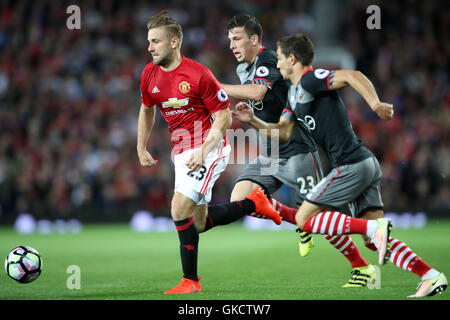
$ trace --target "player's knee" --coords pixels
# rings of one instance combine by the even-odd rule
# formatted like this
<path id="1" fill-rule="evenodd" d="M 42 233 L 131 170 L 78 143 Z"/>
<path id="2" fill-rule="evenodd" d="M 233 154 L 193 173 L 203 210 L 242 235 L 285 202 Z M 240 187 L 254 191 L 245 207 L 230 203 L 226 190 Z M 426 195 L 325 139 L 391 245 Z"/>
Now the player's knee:
<path id="1" fill-rule="evenodd" d="M 309 220 L 322 211 L 323 211 L 323 208 L 319 207 L 316 205 L 306 202 L 303 202 L 296 214 L 295 218 L 297 225 L 301 228 L 302 228 L 306 225 Z"/>
<path id="2" fill-rule="evenodd" d="M 240 201 L 244 199 L 245 197 L 244 195 L 238 194 L 232 194 L 230 197 L 230 202 Z"/>
<path id="3" fill-rule="evenodd" d="M 183 218 L 179 211 L 175 208 L 172 207 L 171 211 L 171 215 L 174 221 L 182 220 Z"/>
<path id="4" fill-rule="evenodd" d="M 203 233 L 205 230 L 205 224 L 198 223 L 196 220 L 195 223 L 198 233 Z"/>
<path id="5" fill-rule="evenodd" d="M 187 212 L 180 204 L 176 202 L 172 202 L 171 211 L 171 215 L 174 221 L 182 220 L 190 217 L 193 214 L 187 214 Z"/>
<path id="6" fill-rule="evenodd" d="M 197 206 L 195 202 L 189 198 L 180 193 L 176 192 L 173 197 L 171 203 L 171 215 L 174 221 L 176 221 L 186 219 L 193 216 L 194 212 L 194 210 Z"/>
<path id="7" fill-rule="evenodd" d="M 246 193 L 239 190 L 233 189 L 233 190 L 230 197 L 230 202 L 240 201 L 244 199 L 248 194 L 244 194 Z"/>
<path id="8" fill-rule="evenodd" d="M 196 215 L 194 215 L 194 222 L 197 229 L 198 233 L 203 233 L 205 231 L 206 227 L 206 219 L 202 217 L 200 217 Z"/>
<path id="9" fill-rule="evenodd" d="M 239 201 L 243 200 L 244 199 L 251 193 L 254 188 L 260 187 L 256 184 L 251 182 L 251 181 L 244 180 L 236 183 L 231 193 L 230 200 L 230 202 Z"/>
<path id="10" fill-rule="evenodd" d="M 384 211 L 380 209 L 368 209 L 370 210 L 366 210 L 361 216 L 362 219 L 373 220 L 374 220 L 385 217 L 384 216 Z"/>
<path id="11" fill-rule="evenodd" d="M 295 216 L 295 220 L 297 225 L 301 228 L 303 228 L 306 223 L 307 220 L 303 217 L 305 216 L 299 213 L 301 212 L 297 212 Z"/>

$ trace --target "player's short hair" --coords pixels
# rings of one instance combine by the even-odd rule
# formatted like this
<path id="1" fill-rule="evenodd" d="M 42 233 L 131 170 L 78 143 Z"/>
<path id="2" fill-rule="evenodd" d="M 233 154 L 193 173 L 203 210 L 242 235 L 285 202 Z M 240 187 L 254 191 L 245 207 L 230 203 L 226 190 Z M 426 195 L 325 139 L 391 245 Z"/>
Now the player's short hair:
<path id="1" fill-rule="evenodd" d="M 181 26 L 172 18 L 169 15 L 167 10 L 163 10 L 150 18 L 147 24 L 147 28 L 148 30 L 160 27 L 165 27 L 169 40 L 176 36 L 179 40 L 181 45 L 183 38 L 183 34 Z"/>
<path id="2" fill-rule="evenodd" d="M 232 29 L 238 27 L 244 27 L 244 29 L 249 38 L 253 35 L 257 35 L 260 43 L 262 43 L 263 30 L 261 25 L 257 18 L 251 15 L 246 14 L 242 15 L 238 15 L 231 18 L 227 23 L 227 33 Z"/>
<path id="3" fill-rule="evenodd" d="M 277 41 L 277 45 L 280 49 L 282 54 L 287 57 L 291 54 L 295 56 L 303 65 L 307 66 L 311 65 L 314 57 L 314 46 L 311 40 L 305 35 L 301 33 L 296 33 L 294 34 L 283 37 Z"/>

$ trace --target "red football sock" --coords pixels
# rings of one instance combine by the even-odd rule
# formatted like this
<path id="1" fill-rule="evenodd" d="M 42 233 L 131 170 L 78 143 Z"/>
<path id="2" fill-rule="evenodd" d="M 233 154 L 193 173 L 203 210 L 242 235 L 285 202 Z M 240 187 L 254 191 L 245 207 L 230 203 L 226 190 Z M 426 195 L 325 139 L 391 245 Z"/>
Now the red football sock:
<path id="1" fill-rule="evenodd" d="M 370 241 L 365 242 L 365 246 L 369 249 L 373 251 L 377 252 L 377 249 L 374 243 L 373 243 L 369 240 Z"/>
<path id="2" fill-rule="evenodd" d="M 390 237 L 389 240 L 391 247 L 390 261 L 396 266 L 413 273 L 421 277 L 429 271 L 432 268 L 428 265 L 419 257 L 403 242 L 394 238 Z M 370 241 L 365 243 L 366 247 L 374 251 L 377 251 L 376 247 Z"/>
<path id="3" fill-rule="evenodd" d="M 390 261 L 395 265 L 405 270 L 416 274 L 421 277 L 431 269 L 431 267 L 425 263 L 422 259 L 413 252 L 406 244 L 399 240 L 390 237 L 389 240 L 391 247 Z"/>
<path id="4" fill-rule="evenodd" d="M 286 221 L 296 225 L 295 216 L 298 210 L 299 209 L 291 208 L 286 206 L 280 202 L 273 198 L 272 199 L 272 204 L 276 210 L 280 215 L 283 221 Z"/>
<path id="5" fill-rule="evenodd" d="M 326 239 L 338 250 L 346 257 L 351 264 L 352 268 L 368 266 L 368 262 L 362 257 L 357 247 L 349 235 L 337 235 L 333 236 L 325 236 Z"/>
<path id="6" fill-rule="evenodd" d="M 362 257 L 358 249 L 352 240 L 350 236 L 346 235 L 344 236 L 326 236 L 325 238 L 338 250 L 348 259 L 352 266 L 352 268 L 359 267 L 363 267 L 368 265 L 367 261 Z M 284 205 L 272 197 L 272 204 L 279 213 L 283 220 L 291 223 L 296 225 L 295 216 L 298 210 L 293 208 L 288 207 Z"/>
<path id="7" fill-rule="evenodd" d="M 306 222 L 302 229 L 302 230 L 310 233 L 319 234 L 337 235 L 348 234 L 361 234 L 366 235 L 367 230 L 367 226 L 368 220 L 349 217 L 339 212 L 331 211 L 325 211 L 327 212 L 322 212 L 311 218 Z"/>

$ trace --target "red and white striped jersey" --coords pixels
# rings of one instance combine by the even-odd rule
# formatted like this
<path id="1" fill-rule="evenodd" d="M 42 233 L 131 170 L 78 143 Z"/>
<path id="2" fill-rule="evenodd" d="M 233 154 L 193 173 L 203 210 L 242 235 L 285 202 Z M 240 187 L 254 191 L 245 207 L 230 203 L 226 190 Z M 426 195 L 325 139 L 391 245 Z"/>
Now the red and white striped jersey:
<path id="1" fill-rule="evenodd" d="M 228 97 L 222 87 L 208 68 L 194 61 L 183 56 L 180 65 L 172 71 L 163 71 L 160 66 L 156 65 L 152 62 L 146 65 L 141 76 L 141 93 L 142 103 L 148 107 L 158 106 L 169 127 L 175 154 L 179 154 L 183 151 L 200 147 L 207 135 L 214 120 L 213 113 L 230 106 Z M 225 145 L 229 144 L 225 135 Z"/>

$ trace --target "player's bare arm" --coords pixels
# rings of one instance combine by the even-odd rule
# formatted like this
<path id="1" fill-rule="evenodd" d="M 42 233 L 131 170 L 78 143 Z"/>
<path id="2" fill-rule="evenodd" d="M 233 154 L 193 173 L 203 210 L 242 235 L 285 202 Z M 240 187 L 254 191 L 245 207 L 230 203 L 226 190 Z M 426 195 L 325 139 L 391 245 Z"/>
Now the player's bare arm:
<path id="1" fill-rule="evenodd" d="M 152 129 L 155 121 L 155 117 L 156 107 L 148 107 L 141 103 L 141 106 L 138 118 L 137 148 L 138 157 L 141 165 L 147 167 L 151 167 L 155 165 L 158 161 L 153 159 L 147 149 L 147 143 Z"/>
<path id="2" fill-rule="evenodd" d="M 225 108 L 214 113 L 213 114 L 215 118 L 214 122 L 205 140 L 202 145 L 199 149 L 191 155 L 190 159 L 186 162 L 186 166 L 190 169 L 195 171 L 200 169 L 203 164 L 204 160 L 209 153 L 215 148 L 224 136 L 228 128 L 230 128 L 232 121 L 231 114 L 229 108 Z"/>
<path id="3" fill-rule="evenodd" d="M 245 102 L 239 102 L 236 106 L 236 111 L 232 111 L 232 116 L 242 122 L 246 123 L 259 130 L 269 138 L 273 138 L 278 137 L 280 143 L 286 143 L 292 136 L 296 126 L 296 123 L 284 117 L 280 117 L 279 123 L 268 123 L 262 120 L 255 116 L 252 107 Z"/>
<path id="4" fill-rule="evenodd" d="M 339 89 L 349 85 L 354 89 L 362 96 L 372 109 L 381 119 L 386 120 L 392 119 L 394 113 L 393 109 L 393 105 L 388 103 L 380 102 L 378 96 L 374 87 L 370 80 L 362 73 L 360 71 L 352 70 L 336 70 L 333 80 L 333 89 Z"/>
<path id="5" fill-rule="evenodd" d="M 263 99 L 266 93 L 267 93 L 268 87 L 260 84 L 234 84 L 236 85 L 228 84 L 222 84 L 225 91 L 228 95 L 238 99 L 259 101 Z"/>

